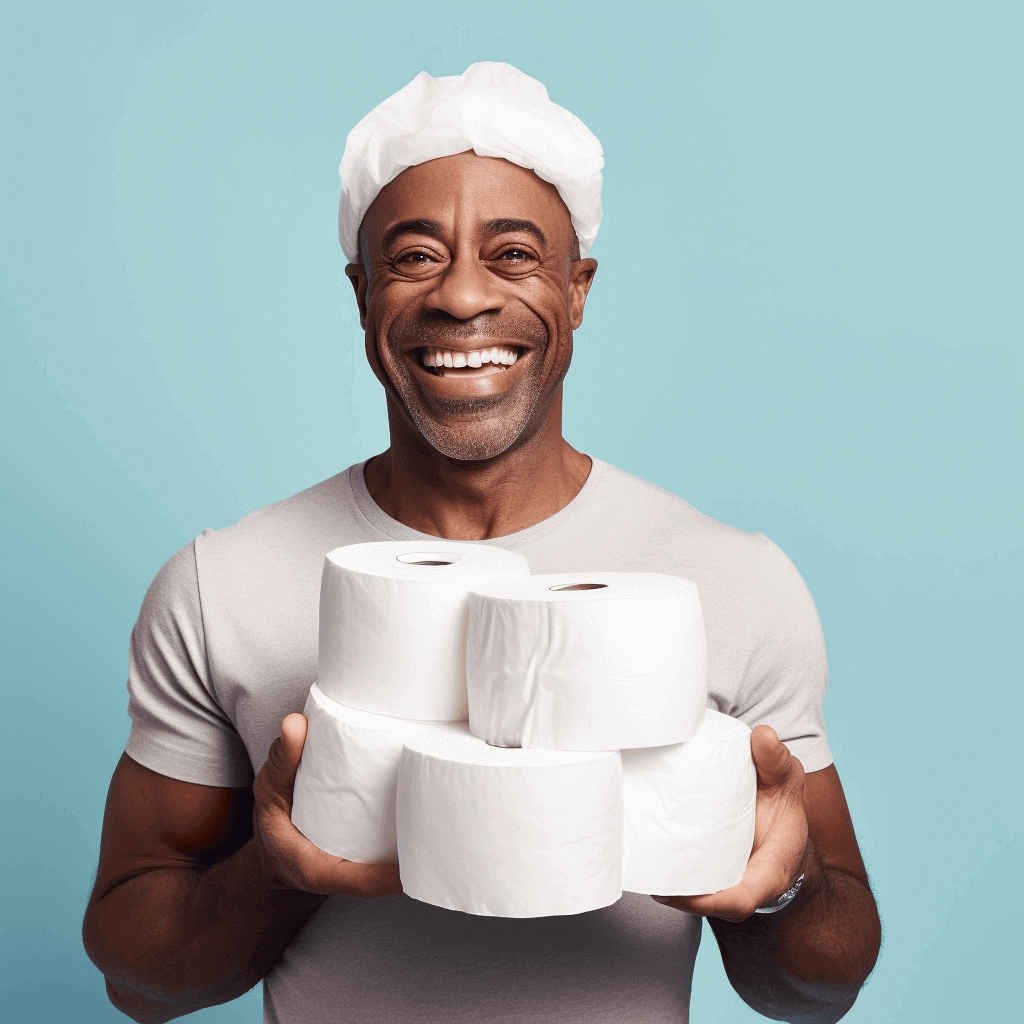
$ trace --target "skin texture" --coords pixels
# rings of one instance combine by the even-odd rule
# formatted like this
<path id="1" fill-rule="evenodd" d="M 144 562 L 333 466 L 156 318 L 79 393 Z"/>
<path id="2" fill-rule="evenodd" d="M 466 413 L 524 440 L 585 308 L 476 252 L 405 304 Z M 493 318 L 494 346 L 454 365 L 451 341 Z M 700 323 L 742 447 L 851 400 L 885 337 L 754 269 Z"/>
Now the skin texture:
<path id="1" fill-rule="evenodd" d="M 369 463 L 364 475 L 372 497 L 390 516 L 416 529 L 447 539 L 483 539 L 517 532 L 564 508 L 584 485 L 592 464 L 561 437 L 562 385 L 597 263 L 581 259 L 568 212 L 553 186 L 511 163 L 466 153 L 410 168 L 382 191 L 365 216 L 361 232 L 362 263 L 348 266 L 366 336 L 366 355 L 387 394 L 391 447 Z M 287 716 L 251 791 L 198 786 L 166 778 L 123 756 L 112 778 L 104 820 L 99 869 L 82 930 L 87 952 L 104 974 L 112 1003 L 137 1021 L 160 1022 L 239 996 L 267 974 L 290 939 L 331 892 L 370 898 L 400 891 L 397 865 L 361 865 L 330 856 L 306 840 L 290 822 L 292 789 L 307 727 L 303 715 Z M 835 767 L 808 775 L 771 729 L 761 725 L 750 740 L 759 780 L 754 851 L 740 885 L 710 897 L 658 897 L 668 914 L 680 910 L 709 917 L 733 986 L 751 1006 L 773 1019 L 828 1024 L 844 1015 L 874 963 L 880 939 L 878 918 Z M 432 346 L 466 352 L 494 345 L 514 346 L 520 358 L 508 369 L 438 375 L 422 365 L 422 350 Z M 754 915 L 753 910 L 788 889 L 801 872 L 806 878 L 798 899 L 776 915 Z"/>

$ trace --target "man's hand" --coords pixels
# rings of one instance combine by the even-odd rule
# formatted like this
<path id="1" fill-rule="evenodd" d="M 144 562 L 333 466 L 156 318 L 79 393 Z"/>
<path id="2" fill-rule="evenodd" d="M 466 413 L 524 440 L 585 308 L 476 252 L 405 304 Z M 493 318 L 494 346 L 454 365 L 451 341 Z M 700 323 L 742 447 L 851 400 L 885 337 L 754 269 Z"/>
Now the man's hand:
<path id="1" fill-rule="evenodd" d="M 709 919 L 731 984 L 744 1001 L 764 1016 L 797 1024 L 834 1024 L 850 1009 L 879 952 L 880 924 L 839 777 L 833 765 L 807 775 L 770 727 L 760 726 L 753 730 L 751 746 L 758 777 L 755 834 L 752 852 L 740 884 L 712 895 L 685 897 L 655 897 L 660 902 Z M 797 897 L 778 913 L 759 915 L 753 911 L 785 892 L 802 873 L 806 877 Z"/>
<path id="2" fill-rule="evenodd" d="M 323 895 L 340 894 L 368 898 L 402 892 L 397 863 L 383 864 L 358 863 L 328 854 L 309 841 L 291 822 L 292 802 L 295 778 L 306 736 L 308 722 L 303 715 L 295 713 L 287 716 L 281 723 L 281 734 L 271 747 L 269 754 L 254 783 L 253 832 L 261 853 L 261 862 L 272 883 L 284 888 L 293 888 Z"/>
<path id="3" fill-rule="evenodd" d="M 737 885 L 712 895 L 690 896 L 657 896 L 656 901 L 696 915 L 711 916 L 734 922 L 748 919 L 755 910 L 787 891 L 801 874 L 805 875 L 804 885 L 809 893 L 819 879 L 812 847 L 808 840 L 808 826 L 804 803 L 804 771 L 800 761 L 791 754 L 772 728 L 763 725 L 755 727 L 751 736 L 751 750 L 757 774 L 756 818 L 753 846 L 743 877 Z"/>
<path id="4" fill-rule="evenodd" d="M 112 1003 L 135 1020 L 155 1024 L 242 995 L 270 971 L 286 945 L 331 893 L 368 897 L 401 891 L 397 865 L 358 864 L 330 856 L 305 839 L 290 822 L 293 785 L 306 734 L 306 718 L 289 714 L 252 788 L 222 789 L 179 781 L 159 774 L 123 754 L 111 782 L 104 819 L 99 869 L 83 927 L 85 950 L 104 974 Z"/>

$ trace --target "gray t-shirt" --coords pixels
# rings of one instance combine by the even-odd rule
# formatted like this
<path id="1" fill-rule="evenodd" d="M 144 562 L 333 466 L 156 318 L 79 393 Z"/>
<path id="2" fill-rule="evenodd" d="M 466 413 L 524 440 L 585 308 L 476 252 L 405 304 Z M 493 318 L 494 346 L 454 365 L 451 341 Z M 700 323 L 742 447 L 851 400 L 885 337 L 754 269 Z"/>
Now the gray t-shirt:
<path id="1" fill-rule="evenodd" d="M 271 1024 L 541 1022 L 676 1024 L 687 1021 L 692 970 L 701 932 L 700 920 L 629 892 L 610 908 L 574 916 L 519 920 L 478 917 L 428 906 L 403 895 L 367 900 L 331 897 L 291 942 L 264 983 L 265 1021 Z M 301 710 L 317 670 L 319 585 L 325 553 L 341 544 L 427 537 L 387 516 L 367 493 L 361 464 L 286 500 L 258 511 L 223 531 L 206 531 L 169 560 L 149 589 L 131 637 L 129 687 L 132 728 L 126 751 L 136 761 L 171 778 L 217 787 L 248 787 L 265 759 L 285 714 Z M 823 637 L 813 601 L 797 570 L 770 540 L 717 523 L 676 496 L 595 459 L 589 478 L 573 502 L 535 527 L 483 542 L 520 552 L 534 573 L 577 571 L 649 571 L 689 577 L 699 589 L 708 640 L 709 706 L 755 725 L 770 723 L 809 772 L 832 763 L 821 712 L 827 673 Z"/>

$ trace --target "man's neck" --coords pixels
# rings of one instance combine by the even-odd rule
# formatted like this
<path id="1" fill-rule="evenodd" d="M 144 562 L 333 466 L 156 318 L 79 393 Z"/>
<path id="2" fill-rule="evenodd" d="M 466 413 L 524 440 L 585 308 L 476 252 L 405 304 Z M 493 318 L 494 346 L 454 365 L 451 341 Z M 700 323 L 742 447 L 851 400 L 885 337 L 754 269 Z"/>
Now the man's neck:
<path id="1" fill-rule="evenodd" d="M 363 472 L 368 492 L 379 507 L 392 518 L 420 532 L 451 540 L 481 540 L 509 535 L 539 523 L 565 507 L 577 495 L 588 478 L 592 459 L 571 447 L 561 436 L 560 408 L 531 438 L 493 459 L 480 462 L 456 462 L 437 452 L 418 435 L 413 437 L 391 420 L 391 448 L 368 462 Z"/>

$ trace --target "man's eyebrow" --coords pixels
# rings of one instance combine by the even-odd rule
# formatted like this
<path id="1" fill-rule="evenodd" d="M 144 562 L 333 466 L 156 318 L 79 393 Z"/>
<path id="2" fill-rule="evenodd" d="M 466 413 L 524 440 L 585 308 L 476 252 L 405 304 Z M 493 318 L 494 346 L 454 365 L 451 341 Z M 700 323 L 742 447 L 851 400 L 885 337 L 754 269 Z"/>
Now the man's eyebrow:
<path id="1" fill-rule="evenodd" d="M 399 236 L 412 233 L 428 235 L 435 238 L 440 236 L 442 232 L 441 224 L 426 219 L 411 219 L 398 222 L 387 229 L 382 240 L 382 245 L 385 249 L 391 246 Z"/>
<path id="2" fill-rule="evenodd" d="M 497 234 L 520 232 L 525 232 L 535 236 L 542 246 L 548 245 L 546 237 L 539 227 L 531 221 L 523 219 L 501 218 L 491 220 L 485 223 L 484 230 L 490 233 Z"/>

